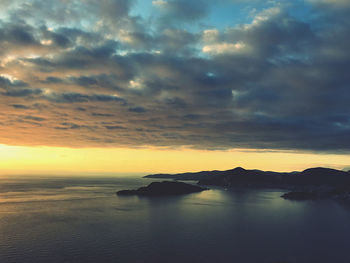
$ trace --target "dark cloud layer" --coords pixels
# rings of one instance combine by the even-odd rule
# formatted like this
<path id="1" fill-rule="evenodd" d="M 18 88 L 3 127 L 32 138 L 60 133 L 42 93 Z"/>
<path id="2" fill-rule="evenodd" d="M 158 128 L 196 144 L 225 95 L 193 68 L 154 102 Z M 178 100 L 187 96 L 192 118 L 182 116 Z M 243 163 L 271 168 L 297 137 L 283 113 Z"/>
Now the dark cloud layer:
<path id="1" fill-rule="evenodd" d="M 62 8 L 67 1 L 34 1 L 30 4 L 18 1 L 6 6 L 9 15 L 0 21 L 0 76 L 1 124 L 7 129 L 0 129 L 0 143 L 73 146 L 77 147 L 94 146 L 187 146 L 204 149 L 248 148 L 283 149 L 346 152 L 350 151 L 350 76 L 348 72 L 350 65 L 350 20 L 348 16 L 350 5 L 346 1 L 314 0 L 306 1 L 314 16 L 304 20 L 290 10 L 290 6 L 281 4 L 255 13 L 250 23 L 233 26 L 220 30 L 212 26 L 190 31 L 190 25 L 206 18 L 212 7 L 208 1 L 153 1 L 159 13 L 156 23 L 130 13 L 136 2 L 124 0 L 104 1 L 69 1 L 70 9 Z"/>

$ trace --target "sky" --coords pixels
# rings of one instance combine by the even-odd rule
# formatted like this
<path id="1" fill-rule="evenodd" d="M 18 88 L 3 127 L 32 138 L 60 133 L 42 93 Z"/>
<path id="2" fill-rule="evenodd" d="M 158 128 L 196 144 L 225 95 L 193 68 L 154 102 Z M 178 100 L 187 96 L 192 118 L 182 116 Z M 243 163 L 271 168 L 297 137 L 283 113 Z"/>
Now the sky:
<path id="1" fill-rule="evenodd" d="M 350 67 L 350 0 L 220 0 L 216 1 L 202 0 L 30 0 L 1 0 L 0 5 L 0 157 L 0 173 L 120 172 L 125 173 L 150 172 L 175 172 L 210 169 L 228 169 L 238 166 L 271 170 L 298 170 L 317 165 L 350 170 L 350 75 L 347 71 Z"/>

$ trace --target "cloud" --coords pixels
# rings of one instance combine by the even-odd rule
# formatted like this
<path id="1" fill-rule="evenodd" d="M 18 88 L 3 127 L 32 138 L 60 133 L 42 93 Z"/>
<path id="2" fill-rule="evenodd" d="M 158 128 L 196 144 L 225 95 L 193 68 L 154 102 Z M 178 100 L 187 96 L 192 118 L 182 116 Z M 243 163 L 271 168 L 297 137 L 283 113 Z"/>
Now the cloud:
<path id="1" fill-rule="evenodd" d="M 337 7 L 349 7 L 350 5 L 349 1 L 345 0 L 307 0 L 310 2 L 314 4 L 318 4 L 329 5 Z"/>
<path id="2" fill-rule="evenodd" d="M 114 130 L 127 129 L 125 127 L 116 125 L 113 126 L 107 125 L 103 127 L 107 128 L 106 129 L 110 130 Z"/>
<path id="3" fill-rule="evenodd" d="M 18 5 L 13 5 L 9 12 L 12 18 L 20 18 L 41 23 L 45 21 L 56 22 L 54 23 L 69 25 L 78 25 L 81 20 L 85 19 L 85 23 L 94 22 L 97 20 L 104 19 L 110 21 L 117 21 L 128 15 L 130 9 L 134 2 L 131 0 L 99 0 L 101 1 L 93 0 L 74 0 L 70 1 L 54 0 L 42 1 L 38 0 L 34 0 L 29 2 L 19 1 Z"/>
<path id="4" fill-rule="evenodd" d="M 13 108 L 18 109 L 26 109 L 24 110 L 29 109 L 31 108 L 25 105 L 19 104 L 13 104 L 13 106 L 12 104 Z"/>
<path id="5" fill-rule="evenodd" d="M 45 120 L 45 118 L 34 116 L 28 116 L 30 115 L 26 116 L 25 115 L 24 119 L 36 121 L 39 121 L 40 122 Z"/>
<path id="6" fill-rule="evenodd" d="M 208 45 L 203 46 L 202 50 L 204 53 L 217 54 L 227 54 L 239 52 L 240 52 L 247 47 L 245 45 L 243 42 L 232 43 L 222 42 L 223 43 L 219 43 Z"/>
<path id="7" fill-rule="evenodd" d="M 65 103 L 72 103 L 96 101 L 101 102 L 120 102 L 124 104 L 126 103 L 124 99 L 119 97 L 115 95 L 99 94 L 90 94 L 72 93 L 74 92 L 66 93 L 58 93 L 50 92 L 43 95 L 42 98 L 46 99 L 52 102 Z"/>
<path id="8" fill-rule="evenodd" d="M 171 22 L 178 21 L 182 21 L 186 22 L 195 21 L 203 18 L 207 15 L 209 11 L 209 7 L 207 1 L 197 0 L 196 1 L 192 0 L 187 1 L 181 0 L 170 0 L 166 1 L 152 1 L 152 4 L 157 7 L 161 12 L 163 17 L 163 21 Z"/>
<path id="9" fill-rule="evenodd" d="M 22 81 L 15 79 L 14 80 L 12 76 L 5 74 L 1 75 L 3 76 L 0 75 L 0 88 L 17 87 L 27 87 L 28 85 L 28 84 Z"/>
<path id="10" fill-rule="evenodd" d="M 152 4 L 156 6 L 160 6 L 161 7 L 167 5 L 167 1 L 161 0 L 154 0 L 156 1 L 152 1 Z"/>
<path id="11" fill-rule="evenodd" d="M 342 1 L 332 3 L 343 8 L 330 8 L 330 1 L 315 1 L 308 6 L 315 16 L 301 18 L 290 5 L 275 4 L 270 8 L 255 11 L 252 17 L 241 24 L 233 24 L 223 27 L 198 22 L 216 10 L 208 1 L 153 1 L 157 14 L 147 19 L 132 12 L 135 1 L 76 1 L 67 2 L 70 9 L 63 9 L 63 1 L 39 1 L 6 3 L 7 14 L 0 23 L 0 101 L 3 114 L 0 122 L 8 128 L 0 131 L 1 143 L 35 145 L 132 147 L 144 145 L 177 147 L 184 146 L 205 149 L 251 148 L 308 150 L 341 152 L 350 150 L 349 138 L 350 132 L 349 87 L 350 47 L 350 21 Z M 255 5 L 255 1 L 250 1 L 249 7 Z"/>
<path id="12" fill-rule="evenodd" d="M 38 89 L 16 89 L 12 90 L 9 90 L 5 92 L 2 93 L 3 96 L 14 97 L 27 97 L 33 95 L 38 95 L 42 93 L 42 90 Z"/>
<path id="13" fill-rule="evenodd" d="M 113 114 L 105 113 L 96 113 L 94 112 L 90 115 L 97 117 L 113 117 L 114 115 Z"/>
<path id="14" fill-rule="evenodd" d="M 128 111 L 138 113 L 143 113 L 147 112 L 147 109 L 146 109 L 142 107 L 132 107 L 134 108 L 129 108 Z"/>

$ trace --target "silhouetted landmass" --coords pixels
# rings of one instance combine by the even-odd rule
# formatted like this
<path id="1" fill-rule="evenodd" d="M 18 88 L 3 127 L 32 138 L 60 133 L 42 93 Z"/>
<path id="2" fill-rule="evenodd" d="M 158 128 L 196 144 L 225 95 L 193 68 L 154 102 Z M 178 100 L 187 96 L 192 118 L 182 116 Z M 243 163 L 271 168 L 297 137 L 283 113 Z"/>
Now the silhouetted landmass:
<path id="1" fill-rule="evenodd" d="M 122 190 L 117 192 L 117 195 L 124 196 L 136 195 L 145 196 L 158 196 L 173 195 L 177 195 L 193 193 L 200 192 L 207 189 L 199 186 L 188 184 L 181 182 L 171 182 L 166 181 L 162 182 L 153 182 L 147 186 L 145 187 L 141 187 L 136 190 Z"/>
<path id="2" fill-rule="evenodd" d="M 313 192 L 301 192 L 298 191 L 294 192 L 289 192 L 281 196 L 282 197 L 286 199 L 295 200 L 311 200 L 318 199 L 319 197 L 319 195 Z"/>
<path id="3" fill-rule="evenodd" d="M 281 196 L 282 197 L 286 199 L 293 200 L 307 200 L 326 199 L 333 198 L 331 199 L 344 200 L 350 200 L 350 185 L 346 185 L 344 186 L 335 187 L 313 188 L 314 189 L 310 188 L 308 190 L 304 191 L 295 191 L 289 192 Z"/>
<path id="4" fill-rule="evenodd" d="M 202 185 L 212 185 L 229 187 L 246 185 L 245 186 L 260 186 L 271 185 L 281 186 L 296 185 L 341 185 L 350 183 L 350 173 L 338 170 L 327 168 L 313 168 L 307 169 L 301 172 L 284 172 L 282 173 L 278 172 L 255 170 L 248 170 L 238 167 L 230 170 L 220 171 L 205 171 L 194 173 L 166 174 L 157 174 L 144 176 L 147 178 L 163 178 L 179 180 L 197 180 Z"/>
<path id="5" fill-rule="evenodd" d="M 199 185 L 216 186 L 221 186 L 226 188 L 237 187 L 247 187 L 276 188 L 289 189 L 294 191 L 283 196 L 284 198 L 298 200 L 328 198 L 330 197 L 346 199 L 350 199 L 350 173 L 348 172 L 327 168 L 312 168 L 299 172 L 278 172 L 255 170 L 248 170 L 238 167 L 230 170 L 220 171 L 205 171 L 194 173 L 166 174 L 157 174 L 145 176 L 147 178 L 163 178 L 179 180 L 197 180 Z"/>

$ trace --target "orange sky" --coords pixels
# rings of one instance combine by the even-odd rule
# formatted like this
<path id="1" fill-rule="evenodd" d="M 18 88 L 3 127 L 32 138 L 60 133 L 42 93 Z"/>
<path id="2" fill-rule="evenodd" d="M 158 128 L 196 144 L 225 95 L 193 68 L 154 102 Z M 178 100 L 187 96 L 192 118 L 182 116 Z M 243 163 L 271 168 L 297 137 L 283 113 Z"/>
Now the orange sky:
<path id="1" fill-rule="evenodd" d="M 1 175 L 18 174 L 102 174 L 117 173 L 174 173 L 179 172 L 221 169 L 230 169 L 239 166 L 249 169 L 258 169 L 280 171 L 285 171 L 300 170 L 311 167 L 322 166 L 340 169 L 349 166 L 350 160 L 350 156 L 346 155 L 315 154 L 309 153 L 283 152 L 244 150 L 213 151 L 195 150 L 183 148 L 175 149 L 147 148 L 140 149 L 116 148 L 82 148 L 78 149 L 58 147 L 34 147 L 12 146 L 0 145 L 0 169 Z"/>
<path id="2" fill-rule="evenodd" d="M 350 1 L 336 0 L 284 1 L 215 1 L 172 1 L 89 1 L 85 0 L 55 1 L 0 1 L 0 174 L 58 174 L 169 173 L 218 169 L 223 170 L 241 166 L 245 168 L 281 171 L 299 170 L 319 166 L 350 170 L 350 134 L 349 81 L 350 53 L 347 45 L 350 41 L 349 20 Z"/>

